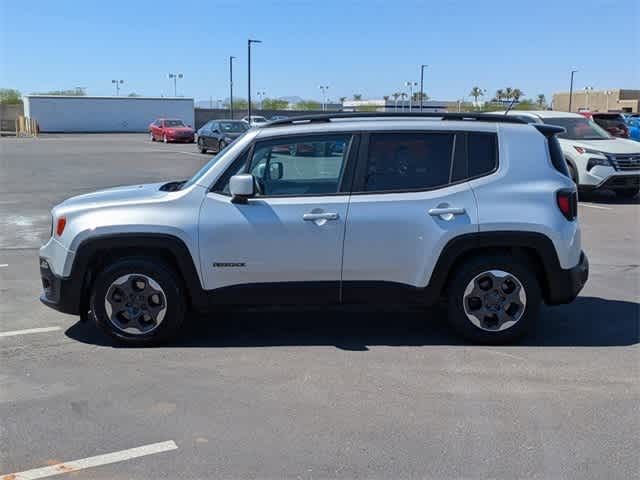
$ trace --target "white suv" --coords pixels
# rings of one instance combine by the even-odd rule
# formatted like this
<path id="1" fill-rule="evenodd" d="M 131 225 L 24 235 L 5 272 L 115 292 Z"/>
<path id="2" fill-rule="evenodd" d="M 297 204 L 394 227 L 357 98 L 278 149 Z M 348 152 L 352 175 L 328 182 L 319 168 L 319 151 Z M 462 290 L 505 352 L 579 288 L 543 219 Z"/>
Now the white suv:
<path id="1" fill-rule="evenodd" d="M 520 119 L 494 115 L 442 114 L 375 114 L 323 115 L 277 121 L 245 133 L 187 181 L 116 188 L 72 198 L 53 208 L 52 236 L 40 251 L 40 266 L 44 292 L 40 300 L 51 307 L 92 320 L 117 340 L 131 344 L 150 344 L 165 340 L 176 333 L 189 310 L 217 312 L 227 305 L 391 303 L 429 305 L 447 297 L 449 321 L 467 338 L 482 343 L 504 343 L 519 337 L 535 322 L 542 300 L 551 305 L 572 302 L 588 278 L 588 261 L 581 249 L 576 194 L 555 136 L 562 128 L 527 124 Z"/>
<path id="2" fill-rule="evenodd" d="M 559 140 L 572 177 L 581 190 L 586 192 L 596 190 L 613 190 L 619 198 L 633 198 L 640 190 L 640 142 L 612 136 L 596 123 L 579 114 L 553 111 L 510 111 L 509 115 L 518 117 L 528 122 L 549 124 L 563 127 L 566 131 L 558 135 Z"/>

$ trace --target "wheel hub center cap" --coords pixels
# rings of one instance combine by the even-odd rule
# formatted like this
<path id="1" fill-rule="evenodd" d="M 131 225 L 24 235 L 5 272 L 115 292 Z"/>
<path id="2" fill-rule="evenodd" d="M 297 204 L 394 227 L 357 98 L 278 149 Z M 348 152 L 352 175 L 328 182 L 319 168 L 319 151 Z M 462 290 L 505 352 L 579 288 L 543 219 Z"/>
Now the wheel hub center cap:
<path id="1" fill-rule="evenodd" d="M 484 296 L 484 302 L 487 307 L 493 309 L 498 309 L 502 304 L 505 298 L 501 296 L 497 290 L 493 290 L 493 291 L 489 293 Z"/>

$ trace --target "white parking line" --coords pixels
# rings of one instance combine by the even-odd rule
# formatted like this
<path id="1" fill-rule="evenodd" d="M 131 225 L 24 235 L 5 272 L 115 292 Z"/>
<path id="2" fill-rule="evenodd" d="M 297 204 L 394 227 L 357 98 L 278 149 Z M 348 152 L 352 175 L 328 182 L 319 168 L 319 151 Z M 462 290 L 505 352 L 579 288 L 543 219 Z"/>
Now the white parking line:
<path id="1" fill-rule="evenodd" d="M 207 158 L 206 155 L 200 153 L 192 152 L 177 151 L 176 153 L 180 153 L 182 154 L 196 156 L 204 158 Z"/>
<path id="2" fill-rule="evenodd" d="M 36 333 L 42 333 L 47 332 L 58 331 L 62 328 L 58 326 L 53 326 L 51 327 L 47 327 L 35 328 L 19 330 L 0 332 L 0 337 L 7 337 L 21 335 Z"/>
<path id="3" fill-rule="evenodd" d="M 612 210 L 612 208 L 608 207 L 598 206 L 600 205 L 595 205 L 584 203 L 579 203 L 580 207 L 581 206 L 598 209 L 607 210 Z"/>
<path id="4" fill-rule="evenodd" d="M 174 441 L 166 441 L 115 452 L 62 463 L 49 466 L 6 475 L 1 477 L 2 479 L 9 478 L 12 480 L 32 480 L 44 478 L 108 464 L 114 463 L 163 452 L 174 450 L 178 448 Z"/>

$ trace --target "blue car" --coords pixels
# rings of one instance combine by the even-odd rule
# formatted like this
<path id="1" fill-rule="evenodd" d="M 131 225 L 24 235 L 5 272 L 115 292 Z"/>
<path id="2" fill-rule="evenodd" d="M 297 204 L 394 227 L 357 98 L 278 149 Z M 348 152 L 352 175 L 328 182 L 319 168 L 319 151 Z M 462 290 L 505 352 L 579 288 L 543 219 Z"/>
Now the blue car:
<path id="1" fill-rule="evenodd" d="M 640 114 L 632 114 L 630 115 L 625 115 L 624 118 L 629 131 L 629 138 L 640 142 Z"/>

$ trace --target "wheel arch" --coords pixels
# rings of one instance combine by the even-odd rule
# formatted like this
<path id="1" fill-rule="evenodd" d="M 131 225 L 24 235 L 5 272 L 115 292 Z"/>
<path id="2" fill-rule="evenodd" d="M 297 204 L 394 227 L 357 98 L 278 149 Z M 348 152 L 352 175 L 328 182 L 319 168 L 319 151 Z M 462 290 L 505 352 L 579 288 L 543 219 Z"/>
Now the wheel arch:
<path id="1" fill-rule="evenodd" d="M 180 281 L 184 284 L 186 296 L 189 305 L 197 310 L 204 310 L 207 306 L 207 299 L 193 259 L 187 247 L 181 239 L 167 234 L 152 233 L 148 234 L 112 234 L 86 239 L 77 248 L 71 272 L 71 276 L 79 291 L 79 312 L 87 311 L 89 293 L 96 275 L 112 262 L 118 259 L 130 257 L 158 258 L 169 265 L 174 271 L 180 275 Z"/>
<path id="2" fill-rule="evenodd" d="M 539 282 L 543 297 L 548 303 L 551 298 L 554 285 L 555 272 L 561 271 L 561 268 L 555 248 L 550 238 L 541 233 L 510 231 L 497 231 L 495 232 L 481 232 L 462 235 L 451 240 L 444 247 L 435 267 L 431 279 L 427 288 L 434 297 L 439 298 L 446 294 L 447 286 L 455 271 L 471 257 L 496 253 L 507 254 L 530 264 Z"/>

